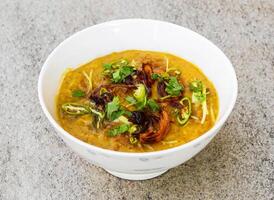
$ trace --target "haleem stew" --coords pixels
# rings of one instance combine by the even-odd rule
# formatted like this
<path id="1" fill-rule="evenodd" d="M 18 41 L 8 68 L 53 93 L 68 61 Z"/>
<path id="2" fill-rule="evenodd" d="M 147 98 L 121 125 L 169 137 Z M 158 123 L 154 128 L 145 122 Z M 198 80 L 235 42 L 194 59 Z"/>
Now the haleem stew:
<path id="1" fill-rule="evenodd" d="M 200 136 L 213 127 L 218 114 L 218 95 L 213 85 L 197 66 L 183 59 L 168 53 L 134 50 L 116 52 L 96 59 L 75 69 L 67 70 L 64 75 L 57 97 L 56 105 L 59 123 L 67 132 L 85 142 L 102 148 L 125 152 L 146 152 L 157 151 L 174 147 L 188 142 Z"/>

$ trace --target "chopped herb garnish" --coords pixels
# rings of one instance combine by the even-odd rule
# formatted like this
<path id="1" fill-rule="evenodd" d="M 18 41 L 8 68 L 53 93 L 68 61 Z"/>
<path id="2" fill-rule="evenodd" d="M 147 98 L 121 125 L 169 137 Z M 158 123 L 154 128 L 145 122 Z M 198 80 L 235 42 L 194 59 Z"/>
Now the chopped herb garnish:
<path id="1" fill-rule="evenodd" d="M 116 83 L 120 83 L 124 81 L 126 77 L 130 75 L 134 72 L 135 68 L 133 66 L 129 66 L 128 60 L 122 59 L 118 61 L 113 63 L 109 63 L 103 64 L 104 70 L 104 74 L 111 77 L 112 82 Z"/>
<path id="2" fill-rule="evenodd" d="M 166 72 L 165 72 L 161 74 L 153 73 L 151 76 L 151 78 L 154 80 L 160 80 L 158 81 L 168 80 L 169 78 L 169 74 Z"/>
<path id="3" fill-rule="evenodd" d="M 152 99 L 149 99 L 147 102 L 148 107 L 154 112 L 161 110 L 160 109 L 160 107 L 156 101 Z"/>
<path id="4" fill-rule="evenodd" d="M 115 71 L 112 75 L 112 81 L 115 83 L 119 83 L 123 82 L 126 77 L 130 75 L 134 72 L 134 68 L 130 66 L 124 66 L 116 70 Z"/>
<path id="5" fill-rule="evenodd" d="M 133 95 L 133 98 L 132 96 L 128 96 L 126 97 L 126 101 L 130 103 L 129 105 L 136 105 L 134 106 L 138 109 L 142 109 L 146 106 L 147 106 L 154 112 L 159 110 L 160 108 L 160 107 L 156 102 L 155 100 L 151 99 L 147 100 L 147 95 L 145 86 L 143 84 L 139 84 Z"/>
<path id="6" fill-rule="evenodd" d="M 130 103 L 128 106 L 134 105 L 137 109 L 142 109 L 146 106 L 147 100 L 146 88 L 145 87 L 143 84 L 139 84 L 138 83 L 137 88 L 134 92 L 133 97 L 131 96 L 127 96 L 126 99 L 127 102 Z"/>
<path id="7" fill-rule="evenodd" d="M 125 116 L 121 116 L 119 117 L 113 121 L 116 122 L 120 122 L 124 124 L 130 124 L 130 123 L 126 117 Z"/>
<path id="8" fill-rule="evenodd" d="M 161 79 L 162 77 L 160 74 L 154 73 L 151 75 L 151 78 L 154 80 Z"/>
<path id="9" fill-rule="evenodd" d="M 120 125 L 108 131 L 108 136 L 109 136 L 113 137 L 126 132 L 130 129 L 130 125 L 126 124 L 121 124 L 123 125 Z"/>
<path id="10" fill-rule="evenodd" d="M 122 78 L 120 74 L 120 71 L 118 70 L 116 71 L 112 74 L 112 81 L 114 82 L 118 82 L 116 83 L 120 82 L 120 81 Z"/>
<path id="11" fill-rule="evenodd" d="M 118 97 L 114 97 L 112 101 L 107 104 L 106 108 L 107 118 L 113 120 L 115 120 L 112 118 L 114 118 L 113 116 L 116 111 L 116 114 L 119 110 L 120 106 L 119 98 Z"/>
<path id="12" fill-rule="evenodd" d="M 196 81 L 192 81 L 189 86 L 191 91 L 196 92 L 202 92 L 203 88 L 203 83 L 199 80 L 194 80 Z"/>
<path id="13" fill-rule="evenodd" d="M 113 112 L 109 119 L 111 121 L 115 120 L 116 119 L 124 114 L 124 110 L 120 110 Z"/>
<path id="14" fill-rule="evenodd" d="M 126 99 L 126 101 L 132 105 L 136 104 L 137 102 L 135 98 L 131 96 L 128 96 L 124 99 Z"/>
<path id="15" fill-rule="evenodd" d="M 81 90 L 75 90 L 72 92 L 72 96 L 75 97 L 84 97 L 85 96 L 85 92 Z"/>
<path id="16" fill-rule="evenodd" d="M 133 114 L 131 112 L 127 110 L 123 110 L 124 114 L 125 115 L 129 117 Z"/>
<path id="17" fill-rule="evenodd" d="M 104 70 L 108 70 L 115 69 L 125 66 L 128 66 L 129 64 L 127 60 L 123 59 L 120 60 L 116 62 L 110 63 L 105 63 L 103 64 Z"/>
<path id="18" fill-rule="evenodd" d="M 117 118 L 123 114 L 123 112 L 120 108 L 120 104 L 119 97 L 115 96 L 117 97 L 114 97 L 112 101 L 107 104 L 106 108 L 107 118 L 111 121 L 115 120 Z"/>
<path id="19" fill-rule="evenodd" d="M 203 115 L 202 118 L 201 123 L 203 124 L 206 118 L 206 116 L 208 113 L 207 105 L 206 100 L 207 91 L 205 86 L 200 80 L 196 80 L 192 82 L 191 82 L 189 86 L 191 91 L 192 91 L 192 103 L 201 104 L 202 106 Z"/>
<path id="20" fill-rule="evenodd" d="M 105 63 L 104 65 L 103 63 L 104 70 L 111 70 L 112 66 L 113 65 L 109 63 Z"/>
<path id="21" fill-rule="evenodd" d="M 128 111 L 124 110 L 125 109 L 121 107 L 120 104 L 119 98 L 117 96 L 115 97 L 114 97 L 112 101 L 107 104 L 106 108 L 106 112 L 108 120 L 112 121 L 116 119 L 125 114 L 125 115 L 129 116 L 132 114 Z"/>
<path id="22" fill-rule="evenodd" d="M 114 137 L 119 136 L 113 142 L 117 144 L 128 140 L 125 145 L 133 145 L 127 149 L 123 148 L 117 150 L 125 150 L 136 149 L 143 146 L 145 151 L 155 151 L 149 144 L 154 143 L 172 144 L 170 147 L 181 141 L 164 139 L 169 131 L 169 127 L 178 129 L 179 125 L 184 126 L 188 124 L 192 126 L 199 121 L 200 125 L 193 128 L 201 128 L 199 134 L 203 132 L 202 124 L 208 119 L 211 126 L 215 119 L 215 115 L 218 111 L 213 108 L 215 101 L 210 104 L 210 109 L 207 108 L 207 96 L 210 92 L 202 81 L 198 80 L 189 83 L 185 94 L 184 91 L 184 81 L 180 71 L 175 66 L 180 64 L 168 59 L 169 55 L 161 57 L 166 64 L 162 64 L 158 56 L 152 54 L 142 53 L 137 55 L 134 50 L 132 57 L 129 53 L 115 54 L 116 60 L 112 61 L 108 57 L 104 57 L 106 63 L 102 63 L 101 68 L 104 70 L 100 74 L 93 74 L 93 67 L 83 67 L 76 71 L 75 79 L 69 84 L 62 86 L 65 90 L 60 92 L 64 93 L 68 100 L 73 99 L 72 103 L 57 104 L 61 116 L 67 124 L 76 130 L 80 126 L 84 126 L 92 131 L 97 131 L 99 135 L 102 131 L 104 136 Z M 124 59 L 120 55 L 123 55 L 131 60 Z M 191 71 L 186 70 L 186 77 Z M 76 82 L 79 85 L 71 88 Z M 96 83 L 94 80 L 94 75 L 96 75 Z M 209 110 L 210 116 L 206 118 Z M 106 138 L 98 138 L 103 141 Z M 191 91 L 191 96 L 187 94 Z M 200 78 L 204 75 L 198 75 Z M 69 96 L 66 95 L 69 90 Z M 214 90 L 210 93 L 214 94 Z M 186 94 L 190 97 L 184 96 Z"/>
<path id="23" fill-rule="evenodd" d="M 166 85 L 165 91 L 170 95 L 175 96 L 179 96 L 183 90 L 183 86 L 179 83 L 176 77 L 170 77 L 168 83 Z"/>

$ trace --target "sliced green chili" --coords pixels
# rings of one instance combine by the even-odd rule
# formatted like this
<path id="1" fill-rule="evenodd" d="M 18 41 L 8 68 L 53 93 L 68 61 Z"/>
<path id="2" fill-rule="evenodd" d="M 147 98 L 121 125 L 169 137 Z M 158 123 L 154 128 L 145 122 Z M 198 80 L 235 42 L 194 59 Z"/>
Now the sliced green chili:
<path id="1" fill-rule="evenodd" d="M 180 105 L 181 104 L 184 106 L 182 110 L 178 113 L 177 118 L 178 123 L 181 125 L 185 125 L 188 121 L 191 115 L 191 102 L 189 98 L 187 97 L 185 97 L 180 101 Z"/>
<path id="2" fill-rule="evenodd" d="M 76 103 L 66 103 L 61 106 L 62 110 L 66 112 L 67 114 L 74 115 L 80 115 L 89 114 L 91 111 L 89 107 L 88 106 Z"/>

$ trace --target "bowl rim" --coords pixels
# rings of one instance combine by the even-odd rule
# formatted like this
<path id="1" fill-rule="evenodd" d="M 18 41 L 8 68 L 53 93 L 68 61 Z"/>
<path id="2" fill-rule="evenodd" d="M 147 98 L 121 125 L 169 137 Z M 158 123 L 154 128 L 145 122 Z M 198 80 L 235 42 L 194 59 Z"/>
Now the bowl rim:
<path id="1" fill-rule="evenodd" d="M 71 141 L 76 143 L 90 150 L 103 154 L 111 154 L 112 156 L 125 157 L 146 157 L 161 156 L 176 152 L 198 144 L 202 141 L 206 139 L 211 137 L 224 123 L 227 119 L 231 112 L 235 104 L 237 98 L 238 88 L 238 83 L 237 78 L 234 67 L 222 50 L 218 48 L 215 44 L 203 36 L 189 29 L 179 25 L 173 23 L 157 20 L 149 19 L 133 18 L 128 19 L 121 19 L 108 21 L 94 25 L 88 27 L 73 34 L 64 40 L 56 47 L 54 49 L 47 58 L 42 67 L 39 75 L 38 84 L 38 95 L 40 104 L 44 113 L 48 119 L 55 129 L 65 137 Z M 222 117 L 215 123 L 213 127 L 206 132 L 200 136 L 191 141 L 181 145 L 171 148 L 157 151 L 149 152 L 121 152 L 103 148 L 84 142 L 77 138 L 73 136 L 63 129 L 51 115 L 46 107 L 42 93 L 43 78 L 47 68 L 49 66 L 48 63 L 54 55 L 65 43 L 84 32 L 94 29 L 98 29 L 103 28 L 110 25 L 116 25 L 128 23 L 153 23 L 162 24 L 174 27 L 178 29 L 183 29 L 193 34 L 206 41 L 210 45 L 217 49 L 224 57 L 227 61 L 231 68 L 232 72 L 233 80 L 235 88 L 233 88 L 233 94 L 232 99 L 228 107 L 225 111 Z"/>

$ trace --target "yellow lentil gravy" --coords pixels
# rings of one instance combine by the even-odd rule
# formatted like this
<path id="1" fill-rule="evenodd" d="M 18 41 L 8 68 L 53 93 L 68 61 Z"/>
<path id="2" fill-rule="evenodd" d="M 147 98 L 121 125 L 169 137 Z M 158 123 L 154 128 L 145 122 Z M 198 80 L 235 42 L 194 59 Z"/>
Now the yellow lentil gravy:
<path id="1" fill-rule="evenodd" d="M 59 123 L 68 133 L 85 142 L 102 148 L 125 152 L 146 152 L 157 151 L 178 146 L 193 140 L 212 128 L 218 115 L 218 95 L 213 85 L 197 66 L 181 58 L 167 53 L 135 50 L 126 50 L 128 51 L 117 52 L 98 58 L 73 70 L 68 69 L 65 73 L 56 100 L 56 107 Z"/>

